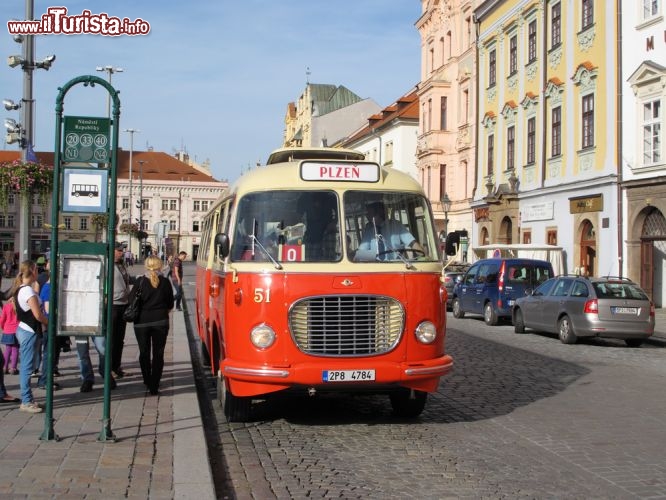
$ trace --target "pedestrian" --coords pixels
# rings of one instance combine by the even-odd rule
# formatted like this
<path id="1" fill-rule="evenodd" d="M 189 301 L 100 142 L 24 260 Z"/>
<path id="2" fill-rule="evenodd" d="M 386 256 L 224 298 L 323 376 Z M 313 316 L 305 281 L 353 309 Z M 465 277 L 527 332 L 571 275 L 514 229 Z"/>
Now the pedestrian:
<path id="1" fill-rule="evenodd" d="M 124 341 L 126 330 L 126 321 L 122 318 L 128 303 L 129 291 L 129 287 L 131 280 L 124 263 L 123 245 L 116 242 L 114 252 L 115 263 L 114 268 L 112 324 L 111 368 L 115 379 L 122 379 L 125 375 L 122 365 L 122 356 L 124 345 Z"/>
<path id="2" fill-rule="evenodd" d="M 161 275 L 162 261 L 156 256 L 148 256 L 145 261 L 146 272 L 144 276 L 137 279 L 130 294 L 129 300 L 130 304 L 140 289 L 141 297 L 141 307 L 138 319 L 133 324 L 139 350 L 139 361 L 144 383 L 152 395 L 157 395 L 161 379 L 164 363 L 164 354 L 169 328 L 169 313 L 174 305 L 174 298 L 172 286 L 168 279 Z"/>
<path id="3" fill-rule="evenodd" d="M 37 388 L 45 390 L 46 388 L 47 376 L 48 346 L 49 338 L 47 329 L 44 329 L 44 335 L 42 335 L 42 346 L 41 369 L 37 383 Z M 48 320 L 49 315 L 50 295 L 51 285 L 49 276 L 46 282 L 41 287 L 39 296 L 43 311 Z M 56 348 L 54 351 L 54 355 L 52 368 L 54 376 L 59 376 L 60 374 L 58 367 L 59 361 L 60 347 L 56 338 L 55 342 Z M 53 382 L 53 390 L 59 390 L 61 385 L 55 382 Z"/>
<path id="4" fill-rule="evenodd" d="M 0 350 L 0 404 L 6 404 L 19 403 L 21 400 L 7 393 L 4 381 L 4 368 L 5 360 L 3 355 Z"/>
<path id="5" fill-rule="evenodd" d="M 82 384 L 80 388 L 80 392 L 92 392 L 95 380 L 94 371 L 91 358 L 88 337 L 80 336 L 75 336 L 75 341 Z M 105 337 L 103 336 L 91 336 L 92 340 L 99 357 L 98 371 L 101 377 L 104 378 L 105 354 Z M 116 389 L 117 385 L 115 378 L 111 375 L 109 381 L 111 390 Z"/>
<path id="6" fill-rule="evenodd" d="M 178 255 L 174 260 L 171 279 L 172 277 L 173 284 L 175 291 L 175 300 L 176 310 L 181 311 L 182 291 L 183 270 L 182 263 L 187 256 L 187 252 L 181 251 Z"/>
<path id="7" fill-rule="evenodd" d="M 16 331 L 18 324 L 18 319 L 16 315 L 15 302 L 15 297 L 10 297 L 4 304 L 0 313 L 0 327 L 3 331 L 1 343 L 5 346 L 4 355 L 5 362 L 4 373 L 7 374 L 18 375 L 19 349 L 19 344 L 16 335 Z"/>
<path id="8" fill-rule="evenodd" d="M 41 291 L 41 288 L 48 280 L 50 276 L 50 265 L 48 260 L 44 256 L 40 256 L 37 260 L 36 264 L 37 264 L 38 275 L 37 276 L 37 282 Z"/>
<path id="9" fill-rule="evenodd" d="M 16 311 L 19 322 L 16 333 L 20 345 L 19 349 L 21 362 L 19 375 L 21 392 L 21 401 L 20 410 L 31 413 L 39 413 L 43 411 L 42 406 L 36 403 L 31 390 L 30 379 L 33 369 L 36 341 L 42 334 L 42 328 L 48 321 L 41 308 L 39 298 L 33 287 L 37 277 L 33 261 L 23 261 L 19 267 L 19 276 L 22 282 L 15 292 L 16 302 Z"/>

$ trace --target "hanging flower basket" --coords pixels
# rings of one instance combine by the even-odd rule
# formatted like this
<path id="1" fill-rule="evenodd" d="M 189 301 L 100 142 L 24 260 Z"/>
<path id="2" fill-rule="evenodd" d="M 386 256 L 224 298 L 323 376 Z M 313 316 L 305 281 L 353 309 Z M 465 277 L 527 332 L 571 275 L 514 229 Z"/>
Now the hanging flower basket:
<path id="1" fill-rule="evenodd" d="M 36 194 L 38 195 L 40 205 L 45 208 L 48 204 L 49 196 L 52 192 L 53 186 L 53 166 L 48 165 L 38 162 L 19 160 L 14 160 L 16 161 L 0 163 L 0 209 L 5 213 L 8 207 L 9 195 L 14 194 L 30 196 Z"/>

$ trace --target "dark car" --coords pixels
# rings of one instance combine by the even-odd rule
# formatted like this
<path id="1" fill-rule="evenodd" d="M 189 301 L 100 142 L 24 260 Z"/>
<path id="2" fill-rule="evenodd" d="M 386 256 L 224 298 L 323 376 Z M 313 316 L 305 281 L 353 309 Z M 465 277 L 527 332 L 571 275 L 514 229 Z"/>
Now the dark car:
<path id="1" fill-rule="evenodd" d="M 487 325 L 496 325 L 500 318 L 511 318 L 514 304 L 517 298 L 525 296 L 529 292 L 548 279 L 554 277 L 553 266 L 547 261 L 523 258 L 495 258 L 478 260 L 466 272 L 462 279 L 455 284 L 452 297 L 452 308 L 454 317 L 461 318 L 467 313 L 482 314 Z"/>
<path id="2" fill-rule="evenodd" d="M 471 264 L 450 264 L 445 268 L 444 273 L 444 283 L 447 293 L 447 310 L 451 308 L 454 287 L 459 278 L 461 278 L 469 268 Z"/>
<path id="3" fill-rule="evenodd" d="M 522 333 L 528 328 L 542 332 L 557 333 L 561 341 L 566 344 L 574 344 L 579 337 L 601 337 L 623 339 L 629 347 L 639 347 L 646 338 L 653 334 L 655 326 L 655 308 L 643 290 L 635 283 L 629 279 L 612 277 L 592 278 L 577 276 L 561 276 L 547 281 L 533 291 L 531 295 L 518 299 L 513 307 L 513 320 L 515 332 Z"/>

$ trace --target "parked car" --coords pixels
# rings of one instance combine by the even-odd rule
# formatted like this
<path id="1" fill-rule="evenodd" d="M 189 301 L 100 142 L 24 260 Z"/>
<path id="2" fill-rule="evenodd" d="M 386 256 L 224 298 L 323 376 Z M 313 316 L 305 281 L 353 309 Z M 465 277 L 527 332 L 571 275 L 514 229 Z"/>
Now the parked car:
<path id="1" fill-rule="evenodd" d="M 447 293 L 447 310 L 451 308 L 454 287 L 459 278 L 461 278 L 469 268 L 470 264 L 453 263 L 447 266 L 444 271 L 444 283 Z"/>
<path id="2" fill-rule="evenodd" d="M 469 268 L 461 280 L 455 284 L 452 297 L 452 308 L 454 317 L 461 318 L 467 313 L 482 314 L 487 325 L 496 325 L 500 318 L 511 318 L 514 304 L 517 298 L 525 296 L 529 292 L 548 279 L 554 276 L 552 265 L 548 261 L 518 258 L 496 258 L 492 259 L 483 259 L 476 262 Z"/>
<path id="3" fill-rule="evenodd" d="M 547 281 L 535 289 L 531 295 L 517 299 L 512 311 L 515 333 L 522 333 L 528 328 L 539 331 L 557 333 L 562 343 L 569 344 L 575 343 L 579 337 L 602 337 L 623 339 L 629 347 L 639 347 L 646 338 L 653 334 L 655 326 L 655 308 L 643 290 L 635 283 L 629 279 L 612 277 L 594 278 L 575 276 L 561 276 Z"/>

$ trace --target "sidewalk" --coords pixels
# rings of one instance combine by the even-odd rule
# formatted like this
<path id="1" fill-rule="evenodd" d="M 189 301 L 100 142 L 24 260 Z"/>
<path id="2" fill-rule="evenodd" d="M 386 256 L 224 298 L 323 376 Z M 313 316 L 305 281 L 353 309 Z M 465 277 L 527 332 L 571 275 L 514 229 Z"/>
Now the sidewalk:
<path id="1" fill-rule="evenodd" d="M 656 321 L 654 335 L 648 340 L 651 342 L 666 346 L 666 308 L 656 308 L 655 321 Z"/>
<path id="2" fill-rule="evenodd" d="M 118 388 L 112 391 L 110 408 L 111 428 L 116 441 L 98 441 L 103 427 L 103 387 L 101 377 L 96 375 L 96 385 L 91 393 L 79 393 L 81 383 L 75 351 L 61 354 L 59 369 L 61 376 L 55 378 L 62 388 L 54 393 L 54 431 L 59 440 L 42 441 L 40 437 L 45 429 L 46 413 L 32 415 L 18 411 L 18 405 L 0 405 L 0 498 L 143 498 L 160 499 L 183 498 L 214 499 L 215 495 L 199 408 L 184 316 L 192 306 L 192 301 L 184 301 L 185 312 L 172 312 L 172 323 L 165 353 L 165 366 L 159 396 L 151 396 L 143 385 L 138 362 L 138 351 L 132 325 L 128 325 L 123 356 L 123 367 L 130 375 L 118 381 Z M 20 393 L 18 376 L 4 375 L 8 393 L 18 397 Z M 37 402 L 45 402 L 45 390 L 35 389 L 37 379 L 33 378 L 33 391 Z M 96 367 L 97 355 L 91 344 L 91 355 Z"/>

